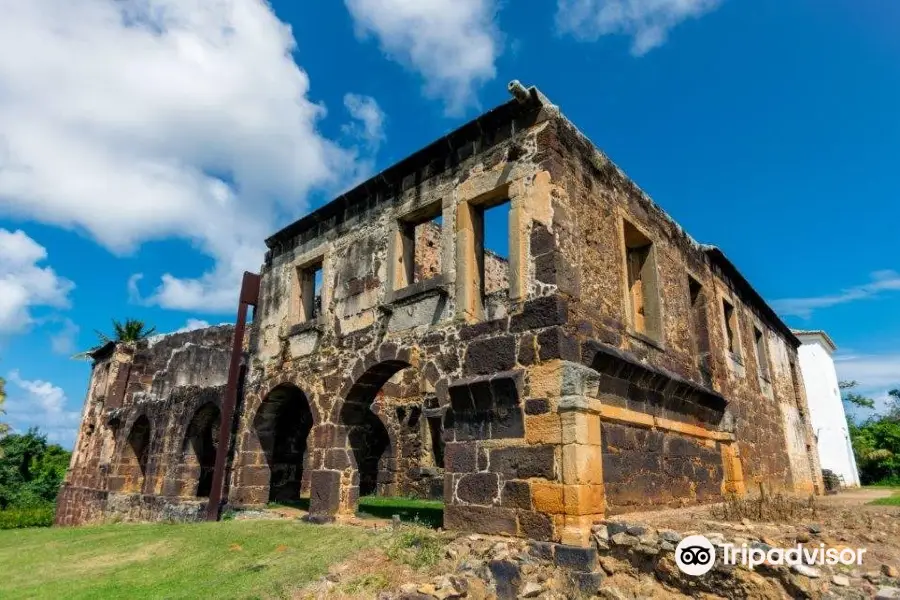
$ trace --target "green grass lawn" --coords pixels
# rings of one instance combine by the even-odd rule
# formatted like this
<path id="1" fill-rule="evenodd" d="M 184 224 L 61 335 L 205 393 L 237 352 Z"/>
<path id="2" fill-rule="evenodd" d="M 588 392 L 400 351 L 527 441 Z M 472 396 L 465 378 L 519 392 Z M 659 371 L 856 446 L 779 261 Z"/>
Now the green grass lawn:
<path id="1" fill-rule="evenodd" d="M 64 598 L 68 599 L 125 598 L 280 598 L 326 574 L 328 566 L 377 543 L 380 538 L 362 528 L 310 525 L 294 521 L 245 520 L 194 524 L 123 524 L 78 528 L 37 528 L 0 531 L 0 598 Z"/>
<path id="2" fill-rule="evenodd" d="M 891 496 L 877 499 L 870 502 L 868 504 L 875 505 L 900 506 L 900 491 L 895 491 Z"/>
<path id="3" fill-rule="evenodd" d="M 444 505 L 442 501 L 387 497 L 369 496 L 360 498 L 358 511 L 362 515 L 370 515 L 375 517 L 389 519 L 397 513 L 403 521 L 416 522 L 434 528 L 443 527 L 443 511 Z"/>
<path id="4" fill-rule="evenodd" d="M 429 500 L 393 497 L 365 496 L 359 499 L 358 514 L 363 517 L 368 516 L 389 519 L 396 514 L 400 516 L 401 520 L 408 522 L 416 522 L 428 527 L 437 528 L 443 526 L 443 502 L 439 500 Z M 279 505 L 293 507 L 305 510 L 309 510 L 309 498 L 301 498 L 296 501 L 270 504 L 274 507 Z"/>

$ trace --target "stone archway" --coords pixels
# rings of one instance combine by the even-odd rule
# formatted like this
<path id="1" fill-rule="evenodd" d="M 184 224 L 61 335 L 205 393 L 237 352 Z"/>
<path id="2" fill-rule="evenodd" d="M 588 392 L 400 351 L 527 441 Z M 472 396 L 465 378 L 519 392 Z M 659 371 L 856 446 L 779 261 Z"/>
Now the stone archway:
<path id="1" fill-rule="evenodd" d="M 338 447 L 328 451 L 325 468 L 331 470 L 332 475 L 322 474 L 322 479 L 340 487 L 341 491 L 337 494 L 314 490 L 314 494 L 333 506 L 339 496 L 340 512 L 356 512 L 360 496 L 410 496 L 410 474 L 418 471 L 423 450 L 422 429 L 422 396 L 419 370 L 410 362 L 399 358 L 376 361 L 369 358 L 364 360 L 369 365 L 356 380 L 346 385 L 344 394 L 334 418 L 339 430 Z"/>
<path id="2" fill-rule="evenodd" d="M 149 419 L 143 415 L 136 419 L 126 439 L 115 470 L 118 480 L 117 491 L 125 493 L 142 493 L 145 485 L 149 455 L 151 432 L 151 425 Z"/>
<path id="3" fill-rule="evenodd" d="M 199 497 L 208 497 L 211 490 L 218 442 L 218 435 L 220 423 L 220 411 L 216 404 L 209 402 L 198 408 L 188 427 L 183 444 L 183 469 L 182 478 L 184 495 Z"/>
<path id="4" fill-rule="evenodd" d="M 253 425 L 257 440 L 264 456 L 268 490 L 267 501 L 297 501 L 309 488 L 309 475 L 307 449 L 307 442 L 314 423 L 314 419 L 308 398 L 296 385 L 285 383 L 274 387 L 264 399 L 257 412 Z"/>

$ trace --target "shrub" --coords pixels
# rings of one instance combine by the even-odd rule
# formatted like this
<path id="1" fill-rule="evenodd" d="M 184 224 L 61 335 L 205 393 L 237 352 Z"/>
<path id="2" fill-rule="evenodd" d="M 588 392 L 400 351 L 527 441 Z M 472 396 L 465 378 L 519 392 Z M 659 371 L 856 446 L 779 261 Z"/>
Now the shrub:
<path id="1" fill-rule="evenodd" d="M 900 487 L 900 475 L 892 475 L 894 476 L 887 477 L 881 480 L 868 484 L 866 485 L 870 485 L 878 487 Z"/>
<path id="2" fill-rule="evenodd" d="M 45 505 L 19 508 L 11 508 L 4 510 L 0 510 L 0 530 L 7 529 L 13 529 L 33 527 L 50 527 L 53 523 L 55 509 L 54 505 L 46 504 Z"/>
<path id="3" fill-rule="evenodd" d="M 404 527 L 399 533 L 394 535 L 390 545 L 387 550 L 388 557 L 393 561 L 408 565 L 416 569 L 433 566 L 439 562 L 443 554 L 443 549 L 445 545 L 445 541 L 432 531 L 426 528 L 413 526 L 408 528 Z"/>

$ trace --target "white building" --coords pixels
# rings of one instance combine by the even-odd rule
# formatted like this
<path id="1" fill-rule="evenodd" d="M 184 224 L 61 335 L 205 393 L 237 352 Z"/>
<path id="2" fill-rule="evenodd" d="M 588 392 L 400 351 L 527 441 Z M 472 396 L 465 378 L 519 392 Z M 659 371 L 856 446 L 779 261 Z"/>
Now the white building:
<path id="1" fill-rule="evenodd" d="M 834 342 L 824 331 L 814 330 L 793 330 L 802 343 L 799 349 L 799 359 L 809 407 L 812 426 L 816 438 L 821 467 L 832 471 L 842 478 L 844 486 L 860 486 L 859 475 L 847 427 L 846 417 L 839 388 L 839 383 L 832 355 L 836 348 Z"/>

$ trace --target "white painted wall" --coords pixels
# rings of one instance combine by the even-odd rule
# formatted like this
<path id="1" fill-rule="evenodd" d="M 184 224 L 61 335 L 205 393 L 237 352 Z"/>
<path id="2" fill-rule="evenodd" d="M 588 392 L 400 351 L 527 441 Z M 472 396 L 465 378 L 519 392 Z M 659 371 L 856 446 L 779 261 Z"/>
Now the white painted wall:
<path id="1" fill-rule="evenodd" d="M 796 335 L 802 343 L 799 349 L 799 361 L 810 411 L 810 415 L 813 431 L 816 436 L 821 467 L 842 476 L 846 486 L 860 486 L 859 476 L 847 428 L 846 417 L 838 385 L 838 380 L 832 356 L 831 346 L 819 333 L 801 334 Z"/>

